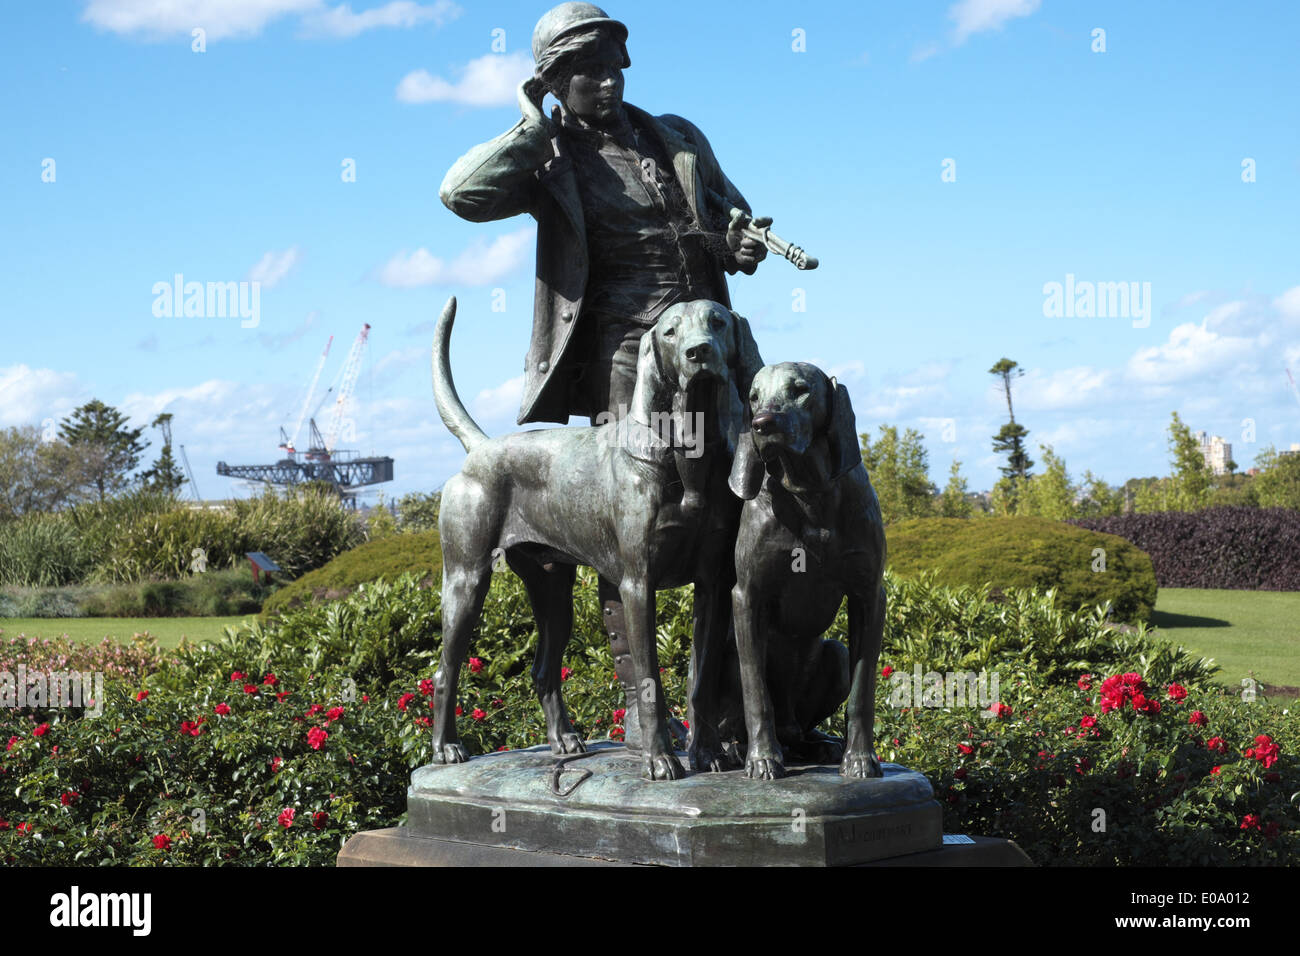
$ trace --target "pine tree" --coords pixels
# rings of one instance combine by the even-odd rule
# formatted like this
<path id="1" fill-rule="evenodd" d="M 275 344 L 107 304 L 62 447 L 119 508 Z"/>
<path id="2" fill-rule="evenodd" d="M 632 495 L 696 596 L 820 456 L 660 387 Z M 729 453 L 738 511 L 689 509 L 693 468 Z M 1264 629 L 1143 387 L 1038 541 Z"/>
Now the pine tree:
<path id="1" fill-rule="evenodd" d="M 1024 374 L 1016 362 L 1004 357 L 990 368 L 989 373 L 1001 377 L 1000 386 L 1004 392 L 1008 408 L 1009 420 L 993 438 L 994 453 L 1007 455 L 1007 465 L 999 468 L 1006 480 L 1003 493 L 1010 514 L 1016 513 L 1019 498 L 1030 475 L 1030 470 L 1034 463 L 1025 452 L 1025 441 L 1030 431 L 1015 421 L 1012 399 L 1011 379 Z"/>
<path id="2" fill-rule="evenodd" d="M 162 413 L 155 418 L 151 426 L 162 431 L 164 439 L 160 455 L 151 468 L 141 475 L 143 482 L 150 488 L 173 495 L 184 485 L 187 479 L 178 466 L 172 454 L 171 429 L 172 413 Z"/>
<path id="3" fill-rule="evenodd" d="M 928 454 L 922 443 L 924 436 L 912 429 L 907 429 L 900 438 L 896 426 L 880 425 L 880 437 L 872 444 L 867 433 L 860 434 L 862 458 L 880 502 L 883 520 L 887 523 L 933 514 L 933 497 L 936 491 L 928 478 Z"/>
<path id="4" fill-rule="evenodd" d="M 138 466 L 141 454 L 148 446 L 148 442 L 140 442 L 143 428 L 131 429 L 127 427 L 127 418 L 114 408 L 95 398 L 63 420 L 59 427 L 60 437 L 78 453 L 86 468 L 86 485 L 94 489 L 101 501 L 127 485 L 127 475 Z"/>
<path id="5" fill-rule="evenodd" d="M 939 501 L 939 512 L 942 517 L 970 518 L 974 511 L 971 503 L 967 498 L 967 482 L 960 474 L 960 462 L 954 459 L 950 467 L 949 479 L 943 491 Z"/>

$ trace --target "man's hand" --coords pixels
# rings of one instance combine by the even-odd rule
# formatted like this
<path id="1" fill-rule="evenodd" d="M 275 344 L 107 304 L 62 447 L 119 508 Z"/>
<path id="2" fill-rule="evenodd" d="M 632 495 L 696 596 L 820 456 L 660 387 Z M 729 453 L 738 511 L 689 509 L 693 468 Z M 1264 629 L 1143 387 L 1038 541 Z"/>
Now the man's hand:
<path id="1" fill-rule="evenodd" d="M 767 257 L 767 248 L 761 240 L 746 234 L 746 228 L 751 226 L 757 229 L 762 229 L 772 225 L 772 217 L 753 218 L 739 210 L 736 210 L 729 222 L 726 235 L 726 242 L 742 272 L 750 276 L 756 271 L 757 265 Z"/>
<path id="2" fill-rule="evenodd" d="M 517 98 L 522 114 L 526 121 L 541 126 L 551 137 L 556 133 L 551 121 L 542 113 L 541 106 L 543 100 L 549 88 L 535 75 L 522 81 L 517 90 Z"/>

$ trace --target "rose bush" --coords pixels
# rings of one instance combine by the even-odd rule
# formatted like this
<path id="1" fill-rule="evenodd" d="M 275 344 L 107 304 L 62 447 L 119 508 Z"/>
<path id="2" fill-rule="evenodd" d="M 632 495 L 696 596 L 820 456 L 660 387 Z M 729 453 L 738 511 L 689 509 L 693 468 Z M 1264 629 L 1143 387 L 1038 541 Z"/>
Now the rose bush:
<path id="1" fill-rule="evenodd" d="M 344 600 L 292 610 L 264 624 L 232 629 L 219 641 L 163 653 L 140 652 L 106 675 L 102 717 L 66 710 L 0 709 L 0 862 L 38 865 L 329 865 L 349 835 L 402 822 L 410 772 L 430 758 L 429 719 L 439 637 L 440 594 L 409 574 L 391 583 L 370 583 Z M 945 810 L 945 830 L 1015 838 L 1038 863 L 1281 863 L 1297 848 L 1300 733 L 1294 713 L 1262 699 L 1247 703 L 1215 687 L 1210 665 L 1140 631 L 1120 634 L 1105 623 L 1105 613 L 1062 613 L 1048 596 L 1016 592 L 994 603 L 973 592 L 890 578 L 886 666 L 899 671 L 995 667 L 1002 678 L 999 705 L 987 710 L 889 707 L 887 693 L 878 700 L 877 744 L 881 757 L 927 773 Z M 527 598 L 514 575 L 496 575 L 470 665 L 462 669 L 457 707 L 461 737 L 472 754 L 541 744 L 545 729 L 529 675 L 537 636 Z M 610 663 L 591 574 L 582 573 L 575 603 L 575 636 L 566 656 L 564 690 L 574 722 L 587 737 L 621 739 L 624 701 Z M 688 589 L 660 594 L 657 631 L 665 688 L 674 712 L 684 717 L 691 604 Z M 7 662 L 53 664 L 66 656 L 23 640 L 6 646 Z"/>

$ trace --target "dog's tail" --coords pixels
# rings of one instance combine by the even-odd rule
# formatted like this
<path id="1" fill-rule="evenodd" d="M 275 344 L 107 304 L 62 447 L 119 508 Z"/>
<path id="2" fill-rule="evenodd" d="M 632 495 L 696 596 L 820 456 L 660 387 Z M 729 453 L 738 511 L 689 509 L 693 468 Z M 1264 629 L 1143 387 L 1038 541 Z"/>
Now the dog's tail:
<path id="1" fill-rule="evenodd" d="M 474 422 L 458 396 L 452 377 L 449 358 L 449 340 L 456 312 L 456 300 L 453 295 L 447 302 L 436 324 L 432 354 L 432 372 L 434 396 L 437 409 L 446 426 L 465 448 L 467 452 L 488 439 L 488 435 Z"/>

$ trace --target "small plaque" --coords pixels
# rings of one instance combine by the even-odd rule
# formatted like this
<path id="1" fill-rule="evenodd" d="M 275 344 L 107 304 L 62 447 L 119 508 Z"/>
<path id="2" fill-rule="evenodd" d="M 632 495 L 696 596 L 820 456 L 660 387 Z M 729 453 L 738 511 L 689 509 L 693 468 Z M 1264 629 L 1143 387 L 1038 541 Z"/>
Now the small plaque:
<path id="1" fill-rule="evenodd" d="M 974 840 L 968 836 L 957 834 L 944 834 L 942 837 L 942 843 L 945 845 L 951 845 L 974 844 Z"/>

